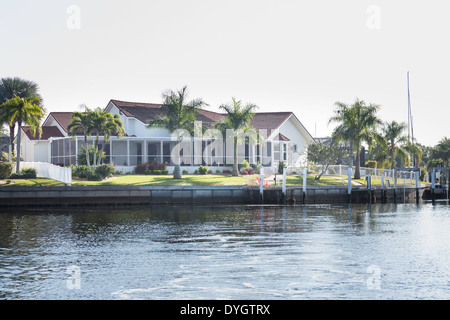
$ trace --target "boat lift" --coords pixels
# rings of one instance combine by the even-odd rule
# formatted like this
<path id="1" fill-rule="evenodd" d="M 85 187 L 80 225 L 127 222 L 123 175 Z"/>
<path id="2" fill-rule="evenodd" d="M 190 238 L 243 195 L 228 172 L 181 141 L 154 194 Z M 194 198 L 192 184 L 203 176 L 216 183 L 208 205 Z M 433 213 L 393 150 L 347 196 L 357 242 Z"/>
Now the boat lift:
<path id="1" fill-rule="evenodd" d="M 450 167 L 433 167 L 431 174 L 431 184 L 432 200 L 434 201 L 436 198 L 436 196 L 441 197 L 449 201 L 450 178 Z M 444 175 L 440 174 L 444 172 Z M 444 182 L 442 178 L 445 178 Z"/>

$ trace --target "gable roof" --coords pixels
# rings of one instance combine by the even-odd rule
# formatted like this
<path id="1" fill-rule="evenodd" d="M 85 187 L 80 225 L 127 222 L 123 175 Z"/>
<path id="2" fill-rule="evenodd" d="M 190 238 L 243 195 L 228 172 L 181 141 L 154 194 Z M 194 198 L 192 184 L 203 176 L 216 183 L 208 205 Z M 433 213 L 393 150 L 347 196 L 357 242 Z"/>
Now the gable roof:
<path id="1" fill-rule="evenodd" d="M 28 138 L 30 140 L 48 140 L 49 138 L 56 137 L 64 137 L 64 134 L 55 126 L 42 126 L 42 134 L 40 138 L 38 134 L 34 135 L 33 135 L 31 131 L 30 126 L 22 126 L 21 128 Z"/>
<path id="2" fill-rule="evenodd" d="M 67 128 L 71 121 L 72 115 L 73 112 L 51 112 L 47 118 L 44 122 L 44 127 L 49 117 L 52 117 L 60 126 L 65 132 L 67 132 Z"/>

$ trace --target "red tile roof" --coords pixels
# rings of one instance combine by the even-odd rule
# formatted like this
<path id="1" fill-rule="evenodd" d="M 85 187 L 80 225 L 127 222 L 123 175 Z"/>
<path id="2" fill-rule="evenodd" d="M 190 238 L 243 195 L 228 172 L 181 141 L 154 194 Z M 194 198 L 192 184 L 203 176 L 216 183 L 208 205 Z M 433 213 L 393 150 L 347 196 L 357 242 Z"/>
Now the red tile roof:
<path id="1" fill-rule="evenodd" d="M 42 134 L 40 138 L 38 134 L 37 133 L 33 136 L 32 134 L 29 126 L 22 126 L 23 131 L 30 140 L 48 140 L 49 138 L 56 137 L 64 137 L 64 134 L 55 126 L 42 126 Z"/>
<path id="2" fill-rule="evenodd" d="M 49 118 L 51 115 L 55 120 L 62 128 L 64 130 L 67 132 L 67 128 L 71 121 L 72 116 L 72 112 L 52 112 L 49 114 Z"/>

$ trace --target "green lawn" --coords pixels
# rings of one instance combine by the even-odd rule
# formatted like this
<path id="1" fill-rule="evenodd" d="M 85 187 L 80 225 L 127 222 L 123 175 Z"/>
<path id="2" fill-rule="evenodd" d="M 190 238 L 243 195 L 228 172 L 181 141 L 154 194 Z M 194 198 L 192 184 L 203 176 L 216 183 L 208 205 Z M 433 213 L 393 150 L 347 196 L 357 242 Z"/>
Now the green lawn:
<path id="1" fill-rule="evenodd" d="M 166 186 L 170 185 L 187 186 L 199 186 L 203 185 L 207 186 L 218 185 L 247 185 L 247 176 L 234 177 L 229 175 L 215 174 L 213 175 L 183 175 L 182 180 L 173 179 L 172 175 L 166 175 L 162 176 L 154 175 L 123 175 L 114 177 L 104 181 L 87 181 L 74 178 L 72 184 L 74 186 L 100 186 L 104 185 L 117 186 L 123 185 L 142 186 Z M 24 180 L 22 179 L 9 180 L 13 183 L 7 184 L 0 184 L 1 187 L 16 186 L 64 186 L 64 184 L 53 180 L 41 178 Z M 347 176 L 322 176 L 320 180 L 315 180 L 313 176 L 307 176 L 307 186 L 347 185 Z M 303 180 L 302 176 L 296 175 L 289 175 L 287 178 L 287 185 L 303 185 Z M 249 185 L 258 186 L 256 179 L 260 175 L 248 175 Z M 381 185 L 381 179 L 372 179 L 372 185 Z M 351 181 L 359 183 L 365 186 L 367 182 L 363 179 Z M 403 180 L 399 180 L 397 185 L 403 185 Z M 271 179 L 271 185 L 275 184 Z M 341 182 L 344 178 L 344 184 Z M 6 182 L 6 180 L 1 181 Z"/>

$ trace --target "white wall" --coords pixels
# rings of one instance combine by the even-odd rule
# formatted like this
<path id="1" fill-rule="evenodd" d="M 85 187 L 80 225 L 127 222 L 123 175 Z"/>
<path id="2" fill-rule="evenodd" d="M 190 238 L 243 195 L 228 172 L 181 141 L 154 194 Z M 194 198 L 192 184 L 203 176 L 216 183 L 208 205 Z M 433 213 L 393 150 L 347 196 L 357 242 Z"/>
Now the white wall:
<path id="1" fill-rule="evenodd" d="M 50 145 L 48 141 L 38 141 L 40 142 L 35 142 L 34 147 L 34 161 L 37 162 L 51 162 L 49 158 L 48 157 L 49 153 L 49 149 L 48 151 Z"/>
<path id="2" fill-rule="evenodd" d="M 300 130 L 298 122 L 292 115 L 279 129 L 279 133 L 283 134 L 285 136 L 290 139 L 290 145 L 288 159 L 292 160 L 292 163 L 289 163 L 289 166 L 299 166 L 305 164 L 306 157 L 305 153 L 309 144 L 310 137 L 305 136 L 305 134 Z M 297 152 L 294 152 L 292 147 L 295 143 L 297 146 Z"/>

